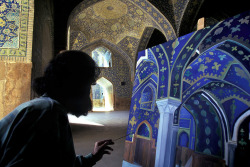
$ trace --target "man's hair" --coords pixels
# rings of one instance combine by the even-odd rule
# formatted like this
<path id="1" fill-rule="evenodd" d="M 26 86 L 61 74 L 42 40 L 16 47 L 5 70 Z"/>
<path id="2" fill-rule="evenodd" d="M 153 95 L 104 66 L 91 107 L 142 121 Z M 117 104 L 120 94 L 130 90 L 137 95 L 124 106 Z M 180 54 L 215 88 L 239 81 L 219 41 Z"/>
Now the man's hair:
<path id="1" fill-rule="evenodd" d="M 35 79 L 32 84 L 34 90 L 38 95 L 42 95 L 46 93 L 51 96 L 58 96 L 69 93 L 69 91 L 75 91 L 82 86 L 91 84 L 95 82 L 100 73 L 100 71 L 95 62 L 89 55 L 81 51 L 74 51 L 64 51 L 60 53 L 54 58 L 50 62 L 44 72 L 43 76 Z"/>

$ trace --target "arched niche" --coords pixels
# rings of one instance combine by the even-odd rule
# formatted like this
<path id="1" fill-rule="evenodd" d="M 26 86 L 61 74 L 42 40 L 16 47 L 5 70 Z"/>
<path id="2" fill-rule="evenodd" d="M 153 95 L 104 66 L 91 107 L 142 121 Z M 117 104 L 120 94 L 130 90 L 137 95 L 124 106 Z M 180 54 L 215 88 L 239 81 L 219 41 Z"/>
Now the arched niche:
<path id="1" fill-rule="evenodd" d="M 180 120 L 182 118 L 187 120 L 192 116 L 195 122 L 195 133 L 191 136 L 194 137 L 195 141 L 194 146 L 188 148 L 194 149 L 194 152 L 197 153 L 209 156 L 215 156 L 221 159 L 227 158 L 225 153 L 227 149 L 226 142 L 227 136 L 226 138 L 227 130 L 224 124 L 224 118 L 223 116 L 213 101 L 206 96 L 204 92 L 200 91 L 193 94 L 188 100 L 184 101 L 182 105 L 191 115 L 186 117 L 183 114 L 183 117 L 179 116 L 182 111 L 179 110 L 176 118 L 178 118 L 179 122 L 173 122 L 178 124 L 180 126 L 180 130 L 178 134 L 184 131 L 188 133 L 191 132 L 188 127 L 190 127 L 190 124 L 184 124 L 185 122 L 188 123 L 188 121 L 182 122 Z M 194 141 L 190 141 L 191 137 L 189 140 L 192 144 Z M 218 143 L 215 145 L 211 143 Z M 178 136 L 179 139 L 179 134 Z"/>
<path id="2" fill-rule="evenodd" d="M 113 85 L 110 81 L 103 77 L 96 81 L 96 85 L 93 85 L 92 88 L 92 95 L 93 107 L 93 111 L 112 111 L 114 108 L 114 98 L 113 89 Z"/>
<path id="3" fill-rule="evenodd" d="M 188 147 L 189 145 L 189 136 L 187 132 L 183 131 L 179 134 L 178 141 L 178 145 L 184 147 Z"/>
<path id="4" fill-rule="evenodd" d="M 93 50 L 91 54 L 93 59 L 96 63 L 98 66 L 99 67 L 112 67 L 112 54 L 110 50 L 105 47 L 100 47 L 96 48 L 95 50 Z"/>
<path id="5" fill-rule="evenodd" d="M 134 145 L 133 147 L 134 151 L 134 159 L 133 157 L 134 164 L 138 164 L 142 166 L 149 167 L 154 165 L 154 160 L 151 159 L 152 155 L 154 155 L 154 148 L 153 148 L 155 143 L 154 139 L 152 137 L 152 128 L 150 124 L 146 120 L 142 122 L 137 126 L 136 132 L 133 139 Z"/>
<path id="6" fill-rule="evenodd" d="M 196 121 L 194 115 L 192 115 L 183 105 L 179 107 L 181 108 L 176 110 L 179 110 L 179 128 L 177 138 L 177 145 L 181 146 L 182 147 L 186 147 L 193 150 L 195 149 L 195 145 L 196 133 L 197 133 L 196 128 Z M 185 135 L 186 133 L 188 135 Z M 188 137 L 188 139 L 185 138 Z M 185 134 L 183 134 L 184 132 Z"/>
<path id="7" fill-rule="evenodd" d="M 191 163 L 191 166 L 204 166 L 205 162 L 211 162 L 211 165 L 215 164 L 219 166 L 225 166 L 227 158 L 228 150 L 226 139 L 225 131 L 227 131 L 223 123 L 225 118 L 218 107 L 212 99 L 207 97 L 206 92 L 200 91 L 191 95 L 189 99 L 183 102 L 181 106 L 176 110 L 175 115 L 176 121 L 178 118 L 180 123 L 174 122 L 175 125 L 177 123 L 179 127 L 177 138 L 176 147 L 176 165 L 184 166 Z M 193 121 L 189 119 L 193 117 Z M 192 127 L 192 129 L 189 128 Z"/>
<path id="8" fill-rule="evenodd" d="M 155 88 L 152 84 L 148 84 L 143 90 L 141 94 L 141 100 L 140 109 L 151 111 L 154 111 L 155 103 L 155 95 L 156 93 Z"/>
<path id="9" fill-rule="evenodd" d="M 145 122 L 141 124 L 138 128 L 137 133 L 137 137 L 144 138 L 145 139 L 149 139 L 149 141 L 152 135 L 152 133 L 150 129 L 150 125 Z"/>

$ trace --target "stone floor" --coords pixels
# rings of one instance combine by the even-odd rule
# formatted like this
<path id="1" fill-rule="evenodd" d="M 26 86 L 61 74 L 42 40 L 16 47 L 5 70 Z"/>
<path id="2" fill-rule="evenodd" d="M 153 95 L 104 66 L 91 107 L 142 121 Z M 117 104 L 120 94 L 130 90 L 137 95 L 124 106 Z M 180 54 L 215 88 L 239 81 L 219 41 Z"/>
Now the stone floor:
<path id="1" fill-rule="evenodd" d="M 115 139 L 126 135 L 128 121 L 129 111 L 115 111 L 111 112 L 97 112 L 91 113 L 86 117 L 82 116 L 82 117 L 77 118 L 69 114 L 69 119 L 71 123 L 72 132 L 74 140 L 75 148 L 77 154 L 81 154 L 85 155 L 92 152 L 94 145 L 95 141 L 98 141 L 106 139 Z M 124 149 L 125 142 L 125 138 L 116 141 L 113 147 L 114 150 L 111 155 L 105 155 L 102 160 L 97 163 L 94 167 L 121 167 L 122 165 Z"/>

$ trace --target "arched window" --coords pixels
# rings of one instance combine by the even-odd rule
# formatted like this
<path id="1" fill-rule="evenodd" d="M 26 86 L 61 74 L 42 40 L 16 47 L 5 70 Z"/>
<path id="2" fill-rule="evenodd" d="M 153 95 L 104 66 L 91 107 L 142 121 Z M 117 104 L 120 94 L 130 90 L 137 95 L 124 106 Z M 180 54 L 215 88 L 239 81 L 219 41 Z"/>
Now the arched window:
<path id="1" fill-rule="evenodd" d="M 154 88 L 151 85 L 149 86 L 150 85 L 146 86 L 144 90 L 142 92 L 141 97 L 141 101 L 140 108 L 145 110 L 154 111 L 155 99 L 155 92 Z"/>
<path id="2" fill-rule="evenodd" d="M 96 48 L 96 49 L 92 51 L 92 57 L 96 63 L 99 67 L 112 67 L 112 59 L 111 55 L 112 55 L 110 51 L 107 48 L 103 47 L 100 47 Z"/>
<path id="3" fill-rule="evenodd" d="M 179 140 L 178 145 L 184 147 L 188 147 L 189 143 L 189 135 L 185 132 L 181 132 L 179 136 Z"/>

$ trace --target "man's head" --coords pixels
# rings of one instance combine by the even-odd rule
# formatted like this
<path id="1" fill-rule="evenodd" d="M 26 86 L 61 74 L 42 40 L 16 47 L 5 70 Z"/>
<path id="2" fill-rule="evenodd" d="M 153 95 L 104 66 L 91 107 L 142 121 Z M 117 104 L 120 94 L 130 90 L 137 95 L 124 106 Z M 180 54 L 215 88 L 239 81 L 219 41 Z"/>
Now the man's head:
<path id="1" fill-rule="evenodd" d="M 79 51 L 64 51 L 59 54 L 53 59 L 51 61 L 44 72 L 44 76 L 34 80 L 33 85 L 34 90 L 40 95 L 46 93 L 52 98 L 56 99 L 69 110 L 69 112 L 77 116 L 83 115 L 87 115 L 88 111 L 92 109 L 92 104 L 90 98 L 90 90 L 91 86 L 96 80 L 100 72 L 93 59 L 87 54 L 83 52 Z"/>

